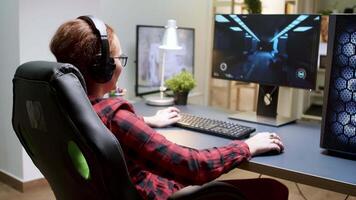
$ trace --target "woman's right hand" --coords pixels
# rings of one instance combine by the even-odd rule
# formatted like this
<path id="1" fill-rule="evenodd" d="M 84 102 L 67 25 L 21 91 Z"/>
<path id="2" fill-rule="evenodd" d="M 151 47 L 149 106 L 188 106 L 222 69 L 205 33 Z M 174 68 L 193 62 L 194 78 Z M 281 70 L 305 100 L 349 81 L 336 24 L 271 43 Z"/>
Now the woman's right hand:
<path id="1" fill-rule="evenodd" d="M 246 140 L 245 141 L 245 142 L 249 147 L 251 154 L 251 156 L 255 156 L 270 151 L 274 151 L 281 152 L 284 150 L 284 146 L 279 136 L 275 133 L 265 132 L 261 132 Z"/>
<path id="2" fill-rule="evenodd" d="M 144 120 L 149 126 L 154 127 L 159 127 L 159 128 L 168 126 L 175 123 L 181 119 L 180 115 L 179 114 L 179 109 L 175 107 L 168 107 L 168 108 L 157 111 L 157 113 L 153 116 L 148 117 L 144 117 Z"/>

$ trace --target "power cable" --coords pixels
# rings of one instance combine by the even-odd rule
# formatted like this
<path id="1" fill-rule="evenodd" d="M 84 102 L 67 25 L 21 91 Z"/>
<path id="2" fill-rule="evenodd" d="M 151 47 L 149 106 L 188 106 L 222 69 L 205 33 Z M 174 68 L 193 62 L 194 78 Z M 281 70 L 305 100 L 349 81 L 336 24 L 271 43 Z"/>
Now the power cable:
<path id="1" fill-rule="evenodd" d="M 300 194 L 304 200 L 308 200 L 303 193 L 300 188 L 298 184 L 296 182 L 295 184 Z"/>

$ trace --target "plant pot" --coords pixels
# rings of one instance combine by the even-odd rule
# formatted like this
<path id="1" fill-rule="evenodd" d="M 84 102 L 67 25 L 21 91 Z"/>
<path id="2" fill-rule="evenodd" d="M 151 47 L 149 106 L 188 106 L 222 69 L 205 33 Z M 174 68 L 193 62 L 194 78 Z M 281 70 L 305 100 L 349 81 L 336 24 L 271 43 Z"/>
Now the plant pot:
<path id="1" fill-rule="evenodd" d="M 188 93 L 190 92 L 175 92 L 174 95 L 174 103 L 177 105 L 186 105 L 187 103 Z"/>

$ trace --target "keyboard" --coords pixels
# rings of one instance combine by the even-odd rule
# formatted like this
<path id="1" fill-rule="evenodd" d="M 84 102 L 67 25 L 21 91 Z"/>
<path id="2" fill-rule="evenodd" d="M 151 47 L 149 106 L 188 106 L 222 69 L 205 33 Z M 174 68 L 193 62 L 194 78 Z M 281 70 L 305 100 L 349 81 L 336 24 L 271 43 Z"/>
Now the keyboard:
<path id="1" fill-rule="evenodd" d="M 175 125 L 175 126 L 191 130 L 208 134 L 216 136 L 223 137 L 231 139 L 242 139 L 250 136 L 250 133 L 254 132 L 255 128 L 239 125 L 240 124 L 224 121 L 211 119 L 203 117 L 193 115 L 185 113 L 180 113 L 182 119 L 178 121 Z"/>

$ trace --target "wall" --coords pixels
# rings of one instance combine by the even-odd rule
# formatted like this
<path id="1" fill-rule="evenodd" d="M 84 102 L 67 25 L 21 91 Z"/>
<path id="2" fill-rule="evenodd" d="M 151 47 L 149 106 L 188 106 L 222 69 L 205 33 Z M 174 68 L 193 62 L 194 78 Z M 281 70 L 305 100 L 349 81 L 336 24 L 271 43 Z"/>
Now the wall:
<path id="1" fill-rule="evenodd" d="M 74 1 L 68 0 L 57 1 L 53 0 L 3 0 L 0 6 L 0 25 L 7 29 L 0 29 L 0 37 L 2 41 L 0 49 L 0 57 L 2 61 L 2 73 L 0 73 L 0 86 L 1 96 L 0 113 L 1 117 L 0 126 L 0 170 L 5 173 L 21 181 L 28 181 L 43 177 L 21 146 L 16 137 L 11 125 L 12 101 L 12 84 L 11 80 L 17 66 L 22 63 L 34 60 L 55 60 L 48 47 L 50 40 L 58 26 L 67 20 L 72 19 L 80 15 L 89 14 L 96 15 L 115 28 L 121 40 L 123 51 L 129 55 L 130 60 L 120 81 L 120 85 L 128 89 L 128 98 L 134 98 L 135 56 L 136 24 L 159 25 L 165 25 L 166 21 L 172 18 L 177 20 L 178 26 L 190 27 L 195 28 L 195 70 L 200 73 L 195 75 L 198 82 L 196 101 L 204 104 L 204 94 L 207 84 L 210 61 L 209 52 L 211 20 L 211 2 L 204 0 L 191 1 L 187 0 L 172 0 L 168 1 L 162 0 L 140 1 L 136 0 L 126 1 L 102 0 L 78 0 Z M 195 12 L 186 12 L 187 7 Z"/>
<path id="2" fill-rule="evenodd" d="M 0 8 L 0 42 L 1 40 L 0 51 L 1 68 L 0 79 L 0 115 L 1 113 L 0 122 L 0 171 L 19 179 L 23 176 L 22 167 L 22 149 L 19 142 L 14 133 L 11 122 L 12 106 L 12 80 L 15 70 L 19 63 L 19 39 L 18 41 L 19 33 L 19 23 L 18 25 L 19 17 L 19 0 L 2 0 Z"/>
<path id="3" fill-rule="evenodd" d="M 285 12 L 285 0 L 273 0 L 273 2 L 272 4 L 270 0 L 263 0 L 261 1 L 262 5 L 262 14 L 277 14 L 275 13 L 281 14 Z"/>
<path id="4" fill-rule="evenodd" d="M 21 63 L 33 60 L 55 60 L 49 49 L 49 43 L 57 28 L 64 22 L 82 15 L 90 14 L 97 15 L 100 5 L 100 0 L 75 0 L 77 1 L 65 0 L 58 1 L 52 0 L 20 0 L 20 20 L 19 24 L 20 38 L 20 61 Z"/>
<path id="5" fill-rule="evenodd" d="M 356 5 L 356 1 L 354 0 L 319 0 L 319 4 L 318 11 L 328 9 L 333 11 L 334 10 L 338 13 L 343 12 L 346 7 L 352 7 Z M 354 11 L 356 12 L 356 7 Z"/>
<path id="6" fill-rule="evenodd" d="M 334 12 L 335 13 L 343 13 L 343 12 L 346 7 L 349 8 L 355 6 L 356 6 L 356 1 L 354 0 L 311 0 L 313 1 L 307 0 L 298 0 L 298 12 L 303 13 L 314 13 L 318 12 L 322 10 L 329 10 Z M 354 12 L 356 12 L 356 8 L 355 7 Z"/>
<path id="7" fill-rule="evenodd" d="M 74 18 L 82 14 L 94 14 L 101 18 L 107 23 L 113 26 L 119 36 L 123 50 L 129 57 L 129 63 L 119 81 L 120 87 L 128 88 L 128 93 L 127 98 L 132 99 L 134 96 L 135 59 L 136 37 L 136 25 L 165 25 L 167 20 L 172 18 L 177 20 L 178 26 L 195 28 L 195 71 L 204 72 L 196 75 L 198 86 L 195 90 L 202 98 L 205 88 L 207 79 L 210 60 L 207 56 L 209 50 L 211 21 L 212 17 L 210 1 L 202 0 L 191 1 L 187 0 L 173 0 L 167 1 L 161 0 L 141 1 L 137 0 L 123 1 L 104 0 L 88 1 L 82 0 L 73 2 L 68 0 L 63 1 L 27 0 L 22 0 L 20 6 L 20 31 L 27 34 L 20 34 L 20 55 L 21 63 L 31 60 L 38 59 L 54 59 L 49 51 L 48 46 L 51 37 L 59 24 L 66 20 Z M 193 12 L 186 12 L 187 7 L 195 11 Z M 60 14 L 56 13 L 60 10 Z"/>
<path id="8" fill-rule="evenodd" d="M 136 37 L 136 25 L 165 25 L 168 19 L 177 19 L 177 26 L 187 27 L 191 27 L 195 29 L 195 72 L 200 72 L 195 74 L 198 84 L 197 88 L 193 91 L 198 95 L 197 101 L 201 104 L 204 103 L 206 94 L 208 77 L 210 77 L 209 70 L 211 60 L 209 54 L 211 33 L 210 29 L 212 24 L 211 1 L 201 0 L 168 0 L 156 0 L 144 1 L 138 0 L 122 1 L 102 0 L 101 15 L 106 22 L 114 27 L 121 41 L 122 49 L 129 57 L 128 67 L 126 66 L 119 80 L 119 86 L 128 89 L 128 98 L 134 97 L 135 73 L 136 64 L 134 63 L 135 59 Z M 190 11 L 187 12 L 188 7 Z"/>
<path id="9" fill-rule="evenodd" d="M 99 0 L 75 0 L 77 1 L 65 0 L 58 1 L 52 0 L 21 0 L 19 9 L 20 17 L 19 25 L 20 37 L 20 63 L 22 63 L 33 60 L 56 60 L 49 50 L 49 43 L 52 37 L 59 25 L 66 21 L 77 17 L 81 15 L 92 14 L 97 16 L 100 5 L 99 7 Z M 25 151 L 23 151 L 23 175 L 22 180 L 27 181 L 42 177 L 42 176 L 30 159 Z"/>
<path id="10" fill-rule="evenodd" d="M 82 14 L 96 14 L 99 6 L 99 1 L 90 1 L 90 3 L 84 0 L 72 2 L 68 0 L 62 1 L 28 0 L 15 1 L 9 0 L 2 3 L 0 10 L 1 16 L 0 21 L 1 27 L 8 27 L 8 29 L 0 29 L 0 36 L 3 40 L 0 49 L 1 52 L 0 57 L 3 62 L 0 84 L 1 97 L 0 111 L 2 118 L 0 126 L 1 130 L 0 135 L 0 170 L 9 175 L 21 181 L 27 181 L 43 177 L 21 146 L 16 137 L 11 125 L 12 92 L 11 90 L 12 86 L 11 79 L 17 66 L 21 63 L 33 60 L 55 60 L 50 52 L 48 46 L 50 39 L 60 24 L 67 20 Z"/>

